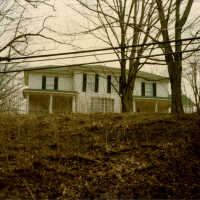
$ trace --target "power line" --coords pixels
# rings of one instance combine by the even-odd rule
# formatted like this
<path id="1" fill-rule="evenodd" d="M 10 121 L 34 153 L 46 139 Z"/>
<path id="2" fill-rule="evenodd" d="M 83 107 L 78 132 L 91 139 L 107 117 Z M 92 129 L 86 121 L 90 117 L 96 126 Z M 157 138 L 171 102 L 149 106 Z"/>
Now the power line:
<path id="1" fill-rule="evenodd" d="M 15 64 L 28 63 L 39 62 L 50 61 L 63 60 L 70 59 L 81 58 L 97 56 L 109 55 L 116 54 L 113 52 L 108 52 L 110 53 L 105 53 L 91 54 L 76 56 L 65 57 L 55 58 L 49 59 L 33 60 L 26 60 L 18 62 L 4 62 L 1 64 L 9 64 L 7 65 Z M 191 42 L 189 45 L 198 44 L 200 43 L 198 42 Z M 155 49 L 160 47 L 154 47 L 152 48 L 148 48 L 148 50 L 150 50 Z M 172 45 L 173 47 L 177 46 L 181 46 L 177 44 L 178 45 Z M 181 44 L 183 45 L 187 45 L 189 44 Z M 136 52 L 137 52 L 137 50 L 133 50 Z M 129 52 L 132 50 L 127 51 Z"/>
<path id="2" fill-rule="evenodd" d="M 1 63 L 4 64 L 15 64 L 28 63 L 37 62 L 48 61 L 63 60 L 67 59 L 80 58 L 89 57 L 96 56 L 107 55 L 114 54 L 114 52 L 109 52 L 111 53 L 107 53 L 91 54 L 79 56 L 63 57 L 59 58 L 45 59 L 39 60 L 35 60 L 29 61 L 31 60 L 26 61 L 25 59 L 25 61 L 15 62 L 11 62 Z"/>
<path id="3" fill-rule="evenodd" d="M 165 42 L 154 42 L 145 44 L 131 45 L 127 45 L 123 47 L 118 47 L 120 46 L 114 47 L 104 48 L 88 50 L 77 51 L 71 52 L 67 52 L 52 54 L 48 54 L 32 56 L 15 57 L 11 58 L 5 57 L 0 57 L 0 62 L 3 61 L 19 60 L 23 59 L 38 58 L 47 57 L 60 56 L 64 55 L 79 54 L 89 53 L 93 52 L 106 51 L 111 50 L 115 50 L 123 48 L 140 47 L 144 46 L 159 45 L 170 43 L 178 42 L 189 41 L 196 40 L 200 39 L 200 37 L 193 37 L 191 38 L 187 38 L 179 40 L 173 40 Z"/>
<path id="4" fill-rule="evenodd" d="M 82 63 L 76 64 L 72 64 L 65 66 L 67 65 L 56 66 L 52 66 L 33 68 L 29 68 L 25 69 L 17 70 L 6 71 L 0 72 L 0 74 L 15 73 L 30 71 L 37 71 L 50 69 L 54 69 L 65 68 L 79 66 L 90 65 L 94 65 L 98 64 L 107 63 L 115 62 L 123 60 L 132 60 L 140 58 L 158 57 L 157 56 L 169 55 L 173 53 L 167 53 L 163 54 L 163 53 L 161 54 L 156 54 L 148 56 L 144 56 L 133 58 L 118 59 L 108 60 L 94 62 Z M 188 50 L 177 52 L 175 53 L 186 53 L 191 52 L 200 51 L 200 47 L 199 49 L 192 50 Z"/>

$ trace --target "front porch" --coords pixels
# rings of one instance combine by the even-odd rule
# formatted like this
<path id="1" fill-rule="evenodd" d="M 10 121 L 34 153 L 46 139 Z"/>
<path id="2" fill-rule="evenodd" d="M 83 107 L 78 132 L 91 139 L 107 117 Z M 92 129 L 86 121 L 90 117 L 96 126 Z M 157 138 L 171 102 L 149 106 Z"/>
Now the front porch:
<path id="1" fill-rule="evenodd" d="M 51 113 L 67 113 L 76 112 L 77 110 L 77 93 L 75 92 L 57 91 L 37 90 L 29 89 L 25 89 L 23 92 L 26 99 L 26 113 L 44 114 Z"/>
<path id="2" fill-rule="evenodd" d="M 157 113 L 155 112 L 164 113 L 168 113 L 169 111 L 170 105 L 171 107 L 171 102 L 170 98 L 154 97 L 134 97 L 133 104 L 133 112 L 151 113 Z"/>

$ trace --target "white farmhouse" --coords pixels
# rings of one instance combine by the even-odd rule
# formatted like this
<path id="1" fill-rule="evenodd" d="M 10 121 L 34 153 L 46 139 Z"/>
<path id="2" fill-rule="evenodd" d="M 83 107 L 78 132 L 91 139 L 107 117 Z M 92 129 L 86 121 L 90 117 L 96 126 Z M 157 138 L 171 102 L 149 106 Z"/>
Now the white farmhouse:
<path id="1" fill-rule="evenodd" d="M 121 101 L 118 94 L 120 74 L 120 69 L 102 66 L 93 66 L 77 66 L 57 68 L 51 66 L 44 67 L 44 69 L 36 71 L 26 71 L 24 75 L 25 77 L 25 85 L 28 87 L 22 91 L 27 102 L 26 109 L 26 113 L 61 113 L 78 112 L 82 113 L 103 112 L 114 112 L 121 113 Z M 133 93 L 133 112 L 168 112 L 171 102 L 168 91 L 169 78 L 145 72 L 140 71 L 137 75 L 135 86 Z"/>

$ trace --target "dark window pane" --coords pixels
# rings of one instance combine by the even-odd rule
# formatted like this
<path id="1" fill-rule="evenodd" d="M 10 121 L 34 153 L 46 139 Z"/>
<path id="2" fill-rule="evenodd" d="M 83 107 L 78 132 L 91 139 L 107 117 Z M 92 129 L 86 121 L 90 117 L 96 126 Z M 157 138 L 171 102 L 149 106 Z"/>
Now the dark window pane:
<path id="1" fill-rule="evenodd" d="M 95 92 L 98 92 L 99 88 L 99 75 L 97 74 L 95 74 Z"/>
<path id="2" fill-rule="evenodd" d="M 156 87 L 156 83 L 153 83 L 153 96 L 157 96 Z"/>
<path id="3" fill-rule="evenodd" d="M 87 74 L 83 73 L 83 80 L 82 91 L 85 92 L 86 92 L 87 78 Z"/>
<path id="4" fill-rule="evenodd" d="M 46 76 L 42 76 L 42 89 L 46 89 Z"/>
<path id="5" fill-rule="evenodd" d="M 142 82 L 141 85 L 141 92 L 142 96 L 145 96 L 145 82 Z"/>
<path id="6" fill-rule="evenodd" d="M 54 80 L 54 89 L 57 90 L 58 88 L 58 77 L 55 77 Z"/>
<path id="7" fill-rule="evenodd" d="M 108 75 L 107 78 L 107 93 L 111 93 L 111 75 Z"/>

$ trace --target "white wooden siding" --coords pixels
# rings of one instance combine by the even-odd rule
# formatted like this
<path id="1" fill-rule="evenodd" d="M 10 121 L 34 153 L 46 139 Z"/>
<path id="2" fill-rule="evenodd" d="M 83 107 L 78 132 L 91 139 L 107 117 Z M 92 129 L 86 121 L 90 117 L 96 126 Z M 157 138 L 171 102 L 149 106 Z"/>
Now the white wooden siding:
<path id="1" fill-rule="evenodd" d="M 49 77 L 58 77 L 58 90 L 68 91 L 72 91 L 73 89 L 73 78 L 68 75 L 63 75 L 43 73 L 44 74 L 36 73 L 29 73 L 29 83 L 28 87 L 31 89 L 42 89 L 42 77 L 43 75 Z"/>
<path id="2" fill-rule="evenodd" d="M 73 78 L 71 77 L 63 76 L 59 75 L 61 76 L 58 76 L 58 90 L 68 91 L 72 91 L 73 89 Z"/>
<path id="3" fill-rule="evenodd" d="M 74 91 L 81 92 L 82 90 L 83 77 L 83 73 L 81 72 L 74 72 L 73 81 L 73 87 Z"/>
<path id="4" fill-rule="evenodd" d="M 33 73 L 29 73 L 29 84 L 28 85 L 30 89 L 42 89 L 42 75 L 41 74 Z"/>
<path id="5" fill-rule="evenodd" d="M 165 81 L 160 81 L 158 82 L 157 83 L 157 96 L 160 97 L 168 97 L 169 96 L 168 87 L 168 83 Z"/>
<path id="6" fill-rule="evenodd" d="M 141 80 L 136 80 L 135 82 L 135 86 L 134 90 L 133 95 L 137 96 L 141 96 Z"/>

